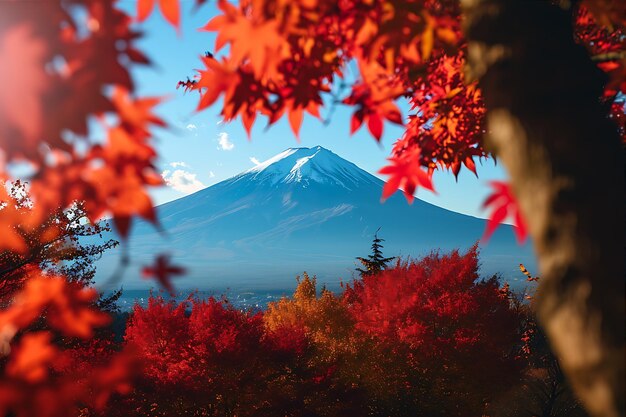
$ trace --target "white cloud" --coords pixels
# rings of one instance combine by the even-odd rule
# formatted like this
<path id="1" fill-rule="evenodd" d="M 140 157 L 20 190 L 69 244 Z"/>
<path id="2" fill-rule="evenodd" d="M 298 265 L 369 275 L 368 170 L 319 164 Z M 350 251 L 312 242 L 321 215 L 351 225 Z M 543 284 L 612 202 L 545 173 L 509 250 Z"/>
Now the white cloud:
<path id="1" fill-rule="evenodd" d="M 213 171 L 209 171 L 209 178 L 213 178 L 215 177 L 215 173 Z"/>
<path id="2" fill-rule="evenodd" d="M 227 132 L 222 132 L 218 134 L 218 145 L 219 145 L 217 149 L 220 149 L 226 151 L 230 151 L 234 149 L 235 145 L 229 140 L 229 136 Z"/>
<path id="3" fill-rule="evenodd" d="M 188 168 L 189 168 L 189 165 L 182 161 L 177 161 L 179 162 L 171 162 L 169 165 L 173 168 L 181 167 Z"/>
<path id="4" fill-rule="evenodd" d="M 205 188 L 205 186 L 202 182 L 198 180 L 196 174 L 180 169 L 173 170 L 175 171 L 166 170 L 162 172 L 162 177 L 168 186 L 172 187 L 175 190 L 185 194 L 189 194 Z"/>
<path id="5" fill-rule="evenodd" d="M 249 159 L 252 163 L 256 165 L 260 165 L 261 163 L 257 158 L 253 156 L 254 157 L 250 157 Z"/>
<path id="6" fill-rule="evenodd" d="M 192 131 L 193 131 L 197 130 L 197 126 L 195 124 L 191 123 L 190 123 L 186 125 L 186 129 Z"/>

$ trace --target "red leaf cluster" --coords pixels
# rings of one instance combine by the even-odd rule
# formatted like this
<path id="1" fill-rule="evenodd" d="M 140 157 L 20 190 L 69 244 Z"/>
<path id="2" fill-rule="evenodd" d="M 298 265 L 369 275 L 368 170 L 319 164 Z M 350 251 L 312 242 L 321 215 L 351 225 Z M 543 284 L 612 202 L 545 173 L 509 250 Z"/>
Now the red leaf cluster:
<path id="1" fill-rule="evenodd" d="M 416 262 L 399 263 L 395 268 L 388 269 L 373 277 L 365 276 L 362 281 L 348 287 L 345 295 L 357 320 L 357 327 L 368 333 L 393 340 L 400 340 L 419 350 L 423 350 L 421 357 L 436 355 L 443 357 L 472 348 L 476 354 L 499 355 L 494 352 L 488 353 L 485 349 L 501 349 L 512 344 L 511 334 L 502 334 L 503 340 L 495 340 L 497 332 L 487 336 L 484 332 L 491 332 L 495 329 L 505 329 L 514 322 L 508 299 L 502 299 L 499 295 L 500 288 L 496 280 L 478 281 L 478 251 L 476 246 L 465 254 L 456 251 L 443 255 L 435 252 Z M 486 342 L 490 346 L 476 347 Z"/>
<path id="2" fill-rule="evenodd" d="M 5 86 L 0 93 L 0 143 L 6 162 L 28 161 L 36 173 L 29 179 L 31 198 L 37 202 L 32 223 L 42 222 L 50 211 L 67 207 L 75 200 L 84 201 L 91 220 L 95 221 L 110 213 L 123 236 L 127 235 L 131 217 L 137 215 L 156 222 L 146 187 L 162 183 L 153 163 L 156 155 L 150 144 L 149 125 L 165 126 L 163 122 L 152 114 L 151 109 L 160 99 L 132 99 L 133 84 L 127 66 L 131 64 L 149 64 L 148 59 L 134 46 L 141 33 L 129 28 L 133 20 L 111 2 L 102 0 L 72 1 L 72 7 L 80 7 L 83 13 L 74 13 L 62 2 L 46 2 L 35 8 L 21 2 L 3 4 L 3 23 L 0 30 L 0 60 L 11 63 L 0 68 L 0 78 Z M 88 119 L 96 117 L 104 122 L 105 118 L 116 121 L 113 126 L 103 124 L 108 136 L 103 143 L 95 143 L 88 139 Z M 2 233 L 10 236 L 14 220 L 10 210 L 0 210 Z M 24 244 L 14 237 L 6 241 L 6 249 L 20 250 Z M 2 169 L 1 180 L 11 179 Z"/>
<path id="3" fill-rule="evenodd" d="M 97 364 L 99 358 L 89 357 L 81 362 L 76 363 L 76 351 L 69 349 L 61 349 L 54 339 L 55 332 L 66 337 L 92 338 L 94 327 L 103 326 L 109 322 L 109 316 L 95 309 L 93 304 L 98 294 L 93 290 L 85 289 L 74 283 L 68 283 L 64 278 L 39 275 L 30 278 L 8 308 L 0 312 L 0 349 L 4 355 L 10 354 L 4 362 L 4 372 L 0 381 L 0 415 L 10 413 L 19 417 L 43 416 L 56 417 L 66 416 L 81 405 L 89 404 L 94 410 L 102 410 L 113 393 L 129 392 L 130 382 L 137 369 L 137 358 L 127 351 L 117 354 L 108 353 L 104 364 Z M 43 316 L 50 329 L 22 333 L 33 325 Z"/>

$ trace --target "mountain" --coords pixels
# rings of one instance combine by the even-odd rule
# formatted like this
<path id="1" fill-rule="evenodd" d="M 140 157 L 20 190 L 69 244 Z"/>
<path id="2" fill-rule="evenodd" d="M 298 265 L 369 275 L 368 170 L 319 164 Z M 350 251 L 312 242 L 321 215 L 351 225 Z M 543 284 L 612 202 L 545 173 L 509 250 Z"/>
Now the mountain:
<path id="1" fill-rule="evenodd" d="M 133 228 L 127 249 L 131 261 L 123 282 L 125 288 L 145 288 L 149 283 L 138 278 L 141 265 L 150 264 L 157 253 L 170 252 L 174 263 L 184 265 L 188 271 L 187 277 L 176 281 L 177 288 L 196 288 L 219 291 L 291 290 L 295 285 L 295 276 L 305 271 L 318 276 L 318 280 L 333 288 L 352 278 L 355 266 L 355 257 L 369 255 L 373 234 L 380 227 L 380 236 L 384 238 L 384 256 L 420 256 L 434 249 L 468 248 L 482 236 L 485 226 L 484 220 L 446 210 L 417 199 L 410 206 L 399 192 L 381 204 L 383 181 L 323 147 L 311 148 L 291 148 L 260 164 L 231 178 L 190 195 L 157 207 L 158 217 L 164 231 L 160 233 L 150 224 L 138 222 Z M 521 277 L 516 267 L 522 262 L 532 267 L 535 261 L 528 245 L 520 247 L 516 243 L 510 226 L 502 226 L 482 250 L 482 271 L 486 276 L 498 272 L 511 280 Z M 98 264 L 97 281 L 102 282 L 112 274 L 120 259 L 120 249 L 106 254 Z"/>

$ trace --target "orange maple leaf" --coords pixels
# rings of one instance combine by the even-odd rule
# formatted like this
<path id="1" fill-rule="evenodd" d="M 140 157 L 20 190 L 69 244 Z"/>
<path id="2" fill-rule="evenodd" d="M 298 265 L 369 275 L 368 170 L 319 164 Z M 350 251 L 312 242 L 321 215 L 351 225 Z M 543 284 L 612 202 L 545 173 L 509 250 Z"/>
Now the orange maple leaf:
<path id="1" fill-rule="evenodd" d="M 21 330 L 29 325 L 47 308 L 46 319 L 50 325 L 69 336 L 88 338 L 92 336 L 94 327 L 105 325 L 109 322 L 109 316 L 94 309 L 92 304 L 98 297 L 97 291 L 93 289 L 85 289 L 74 283 L 67 282 L 63 277 L 45 276 L 39 271 L 35 271 L 27 281 L 24 287 L 15 297 L 10 307 L 0 312 L 0 329 L 13 327 Z"/>
<path id="2" fill-rule="evenodd" d="M 162 99 L 157 97 L 146 97 L 138 99 L 133 99 L 126 88 L 118 85 L 113 88 L 111 99 L 121 120 L 123 126 L 139 138 L 144 139 L 149 137 L 150 133 L 147 124 L 154 124 L 163 127 L 167 126 L 163 120 L 152 113 L 152 108 L 160 103 Z"/>
<path id="3" fill-rule="evenodd" d="M 201 95 L 197 110 L 201 110 L 213 104 L 223 92 L 226 96 L 230 96 L 235 87 L 240 81 L 240 77 L 233 64 L 225 59 L 219 61 L 211 57 L 201 57 L 207 70 L 197 70 L 199 74 L 198 79 L 194 86 L 194 88 L 199 90 Z"/>
<path id="4" fill-rule="evenodd" d="M 52 335 L 48 332 L 37 332 L 24 335 L 12 354 L 6 368 L 6 372 L 8 376 L 21 379 L 31 383 L 36 383 L 42 381 L 48 377 L 50 367 L 57 358 L 59 352 L 51 343 Z"/>
<path id="5" fill-rule="evenodd" d="M 161 12 L 165 18 L 170 24 L 179 29 L 180 19 L 180 7 L 179 0 L 158 0 Z M 145 20 L 152 12 L 154 8 L 155 0 L 138 0 L 137 7 L 137 17 L 140 22 Z"/>
<path id="6" fill-rule="evenodd" d="M 241 9 L 234 6 L 225 0 L 219 0 L 218 5 L 223 14 L 215 17 L 204 26 L 201 30 L 218 32 L 215 47 L 217 52 L 230 42 L 230 58 L 237 65 L 248 59 L 256 78 L 261 79 L 273 79 L 278 75 L 277 68 L 279 63 L 285 58 L 290 56 L 290 48 L 285 38 L 280 31 L 279 21 L 274 19 L 267 20 L 250 18 Z"/>
<path id="7" fill-rule="evenodd" d="M 150 198 L 144 186 L 144 182 L 136 169 L 129 165 L 118 171 L 109 166 L 105 166 L 92 172 L 89 179 L 97 190 L 103 209 L 107 209 L 111 212 L 115 226 L 122 237 L 126 237 L 129 231 L 131 218 L 136 214 L 153 223 L 156 223 L 156 215 Z"/>

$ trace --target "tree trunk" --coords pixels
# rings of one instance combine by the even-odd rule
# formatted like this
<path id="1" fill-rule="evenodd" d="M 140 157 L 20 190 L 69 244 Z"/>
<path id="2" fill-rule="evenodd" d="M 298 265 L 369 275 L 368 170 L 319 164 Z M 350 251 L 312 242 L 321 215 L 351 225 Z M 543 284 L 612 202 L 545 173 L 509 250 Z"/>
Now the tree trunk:
<path id="1" fill-rule="evenodd" d="M 484 143 L 503 163 L 511 178 L 511 184 L 532 237 L 542 277 L 537 299 L 540 319 L 563 369 L 586 408 L 595 417 L 617 417 L 625 414 L 625 350 L 624 187 L 624 154 L 616 128 L 607 118 L 607 110 L 599 101 L 605 80 L 604 76 L 594 65 L 584 49 L 574 43 L 571 11 L 554 6 L 549 1 L 493 0 L 462 0 L 468 49 L 467 75 L 469 80 L 478 80 L 486 102 L 488 130 Z"/>

